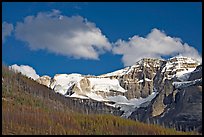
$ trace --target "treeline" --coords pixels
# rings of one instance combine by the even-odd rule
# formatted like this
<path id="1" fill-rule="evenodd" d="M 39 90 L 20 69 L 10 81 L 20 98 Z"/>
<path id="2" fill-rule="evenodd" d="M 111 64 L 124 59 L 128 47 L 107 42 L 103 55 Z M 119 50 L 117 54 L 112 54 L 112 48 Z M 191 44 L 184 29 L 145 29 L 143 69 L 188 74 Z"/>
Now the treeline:
<path id="1" fill-rule="evenodd" d="M 5 66 L 3 64 L 2 69 L 2 134 L 6 135 L 9 134 L 73 134 L 126 134 L 124 135 L 133 134 L 144 134 L 148 135 L 161 134 L 196 134 L 191 132 L 179 132 L 172 129 L 166 129 L 159 126 L 155 125 L 146 124 L 126 119 L 111 115 L 110 113 L 116 114 L 121 112 L 99 102 L 95 102 L 88 100 L 83 100 L 67 98 L 58 94 L 44 86 L 39 84 L 36 82 L 18 73 L 18 74 L 11 71 Z M 98 113 L 104 113 L 102 114 L 96 114 Z"/>
<path id="2" fill-rule="evenodd" d="M 2 133 L 6 135 L 7 134 L 52 134 L 56 135 L 79 134 L 85 134 L 89 135 L 100 134 L 107 135 L 105 134 L 110 134 L 117 135 L 115 134 L 134 135 L 183 135 L 194 134 L 189 132 L 179 132 L 175 130 L 162 128 L 161 126 L 155 125 L 150 125 L 122 118 L 108 114 L 94 114 L 86 115 L 75 112 L 70 112 L 52 111 L 54 112 L 44 110 L 43 108 L 40 108 L 22 105 L 17 105 L 13 106 L 13 104 L 7 103 L 3 101 L 2 129 Z"/>

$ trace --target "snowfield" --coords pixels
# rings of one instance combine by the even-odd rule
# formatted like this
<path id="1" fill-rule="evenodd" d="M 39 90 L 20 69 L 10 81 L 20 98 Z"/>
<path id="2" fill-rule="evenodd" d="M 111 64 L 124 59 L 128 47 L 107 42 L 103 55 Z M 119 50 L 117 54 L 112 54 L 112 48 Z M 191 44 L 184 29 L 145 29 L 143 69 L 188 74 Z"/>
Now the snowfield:
<path id="1" fill-rule="evenodd" d="M 114 105 L 114 107 L 120 108 L 121 111 L 124 111 L 123 115 L 120 117 L 128 118 L 132 113 L 133 112 L 138 108 L 141 107 L 147 107 L 151 101 L 151 100 L 155 98 L 158 93 L 159 92 L 152 92 L 152 94 L 145 98 L 141 98 L 141 96 L 139 99 L 135 98 L 129 100 L 124 96 L 114 96 L 108 97 L 108 99 L 114 102 L 117 102 Z"/>
<path id="2" fill-rule="evenodd" d="M 103 78 L 88 78 L 88 79 L 90 82 L 92 91 L 97 91 L 110 92 L 111 90 L 120 92 L 124 92 L 123 93 L 127 91 L 128 90 L 123 89 L 120 85 L 118 80 L 117 79 Z"/>
<path id="3" fill-rule="evenodd" d="M 54 80 L 53 84 L 52 82 L 50 86 L 52 90 L 53 88 L 56 93 L 61 93 L 59 94 L 65 95 L 70 87 L 74 85 L 74 84 L 78 82 L 83 78 L 85 78 L 80 74 L 56 74 L 53 79 Z"/>

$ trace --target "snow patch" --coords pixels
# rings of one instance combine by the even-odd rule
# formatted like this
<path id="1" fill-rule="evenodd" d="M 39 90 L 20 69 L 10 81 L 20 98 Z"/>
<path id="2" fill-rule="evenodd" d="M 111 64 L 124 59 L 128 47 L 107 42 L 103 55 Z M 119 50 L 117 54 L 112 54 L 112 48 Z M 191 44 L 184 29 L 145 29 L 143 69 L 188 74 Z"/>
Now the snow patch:
<path id="1" fill-rule="evenodd" d="M 74 93 L 70 96 L 68 95 L 64 95 L 67 97 L 79 98 L 84 99 L 89 99 L 89 98 L 83 95 L 79 95 L 79 94 Z"/>
<path id="2" fill-rule="evenodd" d="M 145 78 L 145 81 L 153 81 L 147 78 Z"/>
<path id="3" fill-rule="evenodd" d="M 184 88 L 198 84 L 198 85 L 202 84 L 202 78 L 201 78 L 199 79 L 198 79 L 191 81 L 177 82 L 173 82 L 172 84 L 176 89 L 180 89 Z"/>
<path id="4" fill-rule="evenodd" d="M 144 80 L 140 80 L 136 83 L 142 83 L 143 81 Z"/>

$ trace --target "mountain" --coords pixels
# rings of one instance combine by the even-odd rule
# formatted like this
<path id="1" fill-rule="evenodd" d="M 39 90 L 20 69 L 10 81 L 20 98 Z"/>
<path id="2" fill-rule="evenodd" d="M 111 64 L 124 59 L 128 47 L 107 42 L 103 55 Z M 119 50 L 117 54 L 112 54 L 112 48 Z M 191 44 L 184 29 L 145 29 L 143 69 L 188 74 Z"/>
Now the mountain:
<path id="1" fill-rule="evenodd" d="M 121 115 L 120 111 L 112 107 L 105 105 L 105 103 L 88 99 L 84 100 L 75 98 L 67 98 L 63 95 L 56 93 L 51 89 L 43 85 L 38 83 L 31 78 L 27 78 L 19 73 L 15 73 L 3 65 L 2 68 L 2 134 L 5 135 L 73 135 L 115 135 L 119 134 L 126 135 L 186 135 L 198 134 L 194 132 L 179 132 L 173 129 L 164 128 L 160 126 L 151 124 L 147 124 L 132 120 L 124 119 L 118 116 L 113 115 Z M 44 81 L 49 80 L 49 77 L 44 76 Z"/>
<path id="2" fill-rule="evenodd" d="M 148 123 L 154 123 L 184 131 L 194 131 L 202 132 L 202 69 L 202 65 L 197 62 L 196 60 L 186 57 L 177 56 L 166 60 L 161 59 L 145 58 L 137 62 L 132 66 L 126 67 L 126 68 L 109 73 L 96 76 L 76 74 L 57 74 L 52 78 L 45 76 L 38 78 L 36 81 L 52 89 L 57 93 L 61 94 L 68 98 L 75 98 L 83 100 L 92 100 L 105 103 L 106 105 L 121 111 L 121 117 L 137 120 Z"/>

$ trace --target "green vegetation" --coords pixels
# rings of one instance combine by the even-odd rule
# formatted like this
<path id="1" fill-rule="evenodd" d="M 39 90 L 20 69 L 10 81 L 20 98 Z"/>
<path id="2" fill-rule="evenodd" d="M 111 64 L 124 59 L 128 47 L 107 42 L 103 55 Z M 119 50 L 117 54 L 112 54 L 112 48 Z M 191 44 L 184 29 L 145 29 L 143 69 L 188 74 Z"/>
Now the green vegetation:
<path id="1" fill-rule="evenodd" d="M 101 115 L 85 115 L 77 113 L 66 113 L 53 111 L 52 113 L 47 112 L 40 108 L 21 106 L 12 107 L 11 105 L 4 103 L 3 110 L 3 134 L 54 134 L 58 135 L 63 134 L 86 134 L 91 135 L 95 134 L 100 135 L 100 134 L 104 135 L 109 134 L 113 135 L 117 134 L 132 135 L 140 135 L 138 134 L 147 135 L 156 135 L 161 134 L 165 135 L 174 134 L 181 134 L 179 135 L 186 134 L 193 134 L 191 133 L 179 132 L 172 129 L 165 129 L 159 126 L 155 125 L 149 125 L 142 123 L 110 115 L 105 114 Z"/>
<path id="2" fill-rule="evenodd" d="M 114 135 L 118 134 L 129 135 L 186 135 L 197 134 L 192 132 L 179 132 L 172 129 L 166 129 L 160 126 L 156 125 L 146 124 L 139 122 L 115 116 L 108 114 L 91 114 L 87 115 L 82 113 L 77 109 L 69 104 L 62 101 L 64 98 L 54 93 L 46 87 L 39 84 L 19 74 L 16 74 L 10 71 L 4 66 L 2 68 L 2 75 L 3 79 L 2 84 L 2 135 L 15 134 L 52 134 L 57 135 L 70 134 L 103 135 L 108 135 L 106 134 Z"/>

